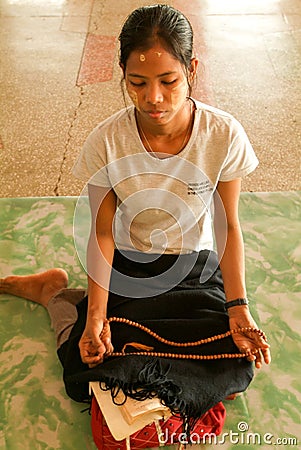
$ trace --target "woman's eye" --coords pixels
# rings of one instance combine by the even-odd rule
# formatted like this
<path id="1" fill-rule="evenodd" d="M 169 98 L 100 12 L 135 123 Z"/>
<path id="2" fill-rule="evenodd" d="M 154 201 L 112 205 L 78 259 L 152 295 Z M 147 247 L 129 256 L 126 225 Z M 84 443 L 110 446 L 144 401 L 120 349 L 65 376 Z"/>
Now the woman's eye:
<path id="1" fill-rule="evenodd" d="M 142 82 L 136 82 L 130 81 L 130 84 L 136 87 L 139 87 L 144 85 L 146 83 Z"/>
<path id="2" fill-rule="evenodd" d="M 167 85 L 171 85 L 175 83 L 176 83 L 177 79 L 173 79 L 175 80 L 167 81 L 162 81 L 163 84 Z"/>

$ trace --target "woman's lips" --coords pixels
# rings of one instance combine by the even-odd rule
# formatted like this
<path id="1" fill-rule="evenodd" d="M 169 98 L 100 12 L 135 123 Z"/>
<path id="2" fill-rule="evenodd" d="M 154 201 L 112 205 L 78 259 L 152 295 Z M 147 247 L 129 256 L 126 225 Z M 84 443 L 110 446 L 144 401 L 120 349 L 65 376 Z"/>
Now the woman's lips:
<path id="1" fill-rule="evenodd" d="M 147 111 L 148 116 L 154 119 L 156 119 L 160 118 L 164 115 L 164 111 Z"/>

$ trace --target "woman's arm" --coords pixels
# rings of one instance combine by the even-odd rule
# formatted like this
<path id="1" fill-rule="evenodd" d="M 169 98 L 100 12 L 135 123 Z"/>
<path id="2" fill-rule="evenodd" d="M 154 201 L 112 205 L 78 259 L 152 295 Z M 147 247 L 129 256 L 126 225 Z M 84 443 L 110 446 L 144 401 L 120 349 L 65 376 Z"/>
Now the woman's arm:
<path id="1" fill-rule="evenodd" d="M 88 186 L 90 206 L 92 219 L 91 230 L 87 250 L 88 290 L 88 309 L 85 329 L 79 344 L 82 361 L 92 367 L 102 362 L 104 355 L 109 354 L 112 350 L 109 327 L 106 323 L 107 305 L 111 272 L 115 246 L 112 227 L 116 208 L 116 197 L 113 191 L 91 185 Z"/>
<path id="2" fill-rule="evenodd" d="M 241 180 L 237 179 L 229 182 L 219 182 L 215 196 L 215 216 L 214 225 L 217 248 L 224 283 L 224 287 L 227 301 L 239 298 L 246 297 L 245 275 L 244 252 L 244 248 L 242 234 L 238 214 L 238 207 L 240 192 Z"/>
<path id="3" fill-rule="evenodd" d="M 242 235 L 238 213 L 238 208 L 241 184 L 241 180 L 237 179 L 229 182 L 219 182 L 214 200 L 215 208 L 214 225 L 217 248 L 223 279 L 226 298 L 226 302 L 239 298 L 245 298 L 246 294 L 244 252 L 244 248 Z M 257 368 L 261 367 L 262 359 L 268 364 L 270 361 L 270 354 L 268 345 L 263 338 L 254 333 L 238 333 L 233 335 L 233 339 L 239 350 L 247 353 L 259 348 L 263 349 L 254 356 L 249 356 L 249 360 L 254 360 Z M 231 329 L 250 327 L 257 327 L 247 305 L 230 307 L 228 311 Z"/>

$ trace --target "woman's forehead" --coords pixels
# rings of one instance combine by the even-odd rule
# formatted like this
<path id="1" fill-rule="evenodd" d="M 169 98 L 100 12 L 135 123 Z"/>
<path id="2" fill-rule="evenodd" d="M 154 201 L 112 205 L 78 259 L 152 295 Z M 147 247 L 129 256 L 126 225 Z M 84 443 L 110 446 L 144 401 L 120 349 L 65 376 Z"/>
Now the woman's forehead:
<path id="1" fill-rule="evenodd" d="M 130 55 L 127 62 L 127 68 L 128 72 L 141 70 L 142 72 L 152 70 L 150 71 L 158 70 L 162 73 L 180 70 L 181 68 L 181 63 L 169 52 L 164 48 L 160 46 L 155 46 L 144 51 L 139 49 L 140 50 L 134 50 Z"/>

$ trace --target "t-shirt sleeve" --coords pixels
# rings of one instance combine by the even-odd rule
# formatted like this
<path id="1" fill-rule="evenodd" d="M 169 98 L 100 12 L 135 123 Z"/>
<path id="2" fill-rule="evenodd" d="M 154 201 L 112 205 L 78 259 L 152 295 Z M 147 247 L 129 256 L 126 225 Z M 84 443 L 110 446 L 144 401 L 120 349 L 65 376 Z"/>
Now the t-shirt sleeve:
<path id="1" fill-rule="evenodd" d="M 244 129 L 237 120 L 233 119 L 232 127 L 230 133 L 230 141 L 228 153 L 221 170 L 220 177 L 219 176 L 220 181 L 230 181 L 238 178 L 242 178 L 254 171 L 258 164 L 258 160 Z"/>
<path id="2" fill-rule="evenodd" d="M 106 160 L 106 150 L 104 141 L 101 136 L 100 130 L 97 127 L 88 137 L 85 142 L 78 158 L 73 167 L 72 172 L 74 176 L 90 184 L 103 187 L 111 187 L 111 184 L 108 175 Z"/>

